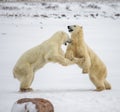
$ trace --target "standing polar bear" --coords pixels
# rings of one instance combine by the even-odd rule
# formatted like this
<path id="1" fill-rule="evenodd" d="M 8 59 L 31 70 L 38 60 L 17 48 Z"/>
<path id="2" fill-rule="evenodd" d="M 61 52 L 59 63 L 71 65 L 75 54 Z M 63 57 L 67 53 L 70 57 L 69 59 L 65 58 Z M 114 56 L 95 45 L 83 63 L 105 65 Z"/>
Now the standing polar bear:
<path id="1" fill-rule="evenodd" d="M 90 47 L 88 47 L 84 40 L 83 31 L 83 30 L 82 26 L 76 25 L 71 25 L 73 26 L 68 26 L 69 33 L 70 31 L 71 33 L 71 37 L 72 43 L 68 45 L 65 56 L 69 59 L 72 60 L 72 58 L 77 57 L 75 58 L 80 58 L 79 62 L 77 63 L 79 67 L 80 67 L 84 70 L 81 72 L 86 73 L 88 73 L 90 78 L 90 79 L 96 87 L 97 92 L 98 91 L 101 91 L 105 89 L 111 89 L 111 86 L 106 79 L 107 75 L 107 70 L 105 65 L 101 60 L 93 51 Z M 83 61 L 81 61 L 81 58 L 83 58 Z"/>
<path id="2" fill-rule="evenodd" d="M 44 66 L 46 63 L 51 62 L 57 62 L 62 65 L 65 66 L 70 65 L 75 63 L 75 61 L 70 61 L 69 59 L 65 58 L 63 50 L 61 49 L 61 45 L 63 44 L 70 43 L 71 41 L 67 33 L 66 33 L 62 31 L 59 31 L 54 34 L 53 35 L 52 37 L 41 44 L 29 50 L 22 55 L 17 62 L 13 70 L 14 77 L 18 79 L 20 82 L 20 91 L 24 92 L 33 90 L 30 87 L 34 78 L 35 71 L 36 71 Z"/>

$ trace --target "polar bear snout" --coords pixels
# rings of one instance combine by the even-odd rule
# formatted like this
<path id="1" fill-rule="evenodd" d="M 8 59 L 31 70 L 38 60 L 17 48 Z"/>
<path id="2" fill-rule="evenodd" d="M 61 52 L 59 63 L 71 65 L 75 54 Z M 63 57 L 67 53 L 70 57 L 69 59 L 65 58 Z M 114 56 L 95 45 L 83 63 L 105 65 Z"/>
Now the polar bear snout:
<path id="1" fill-rule="evenodd" d="M 65 42 L 69 43 L 73 42 L 72 41 L 70 38 Z"/>
<path id="2" fill-rule="evenodd" d="M 72 32 L 74 30 L 70 27 L 72 26 L 69 26 L 67 27 L 69 32 Z"/>
<path id="3" fill-rule="evenodd" d="M 69 32 L 72 32 L 76 30 L 81 30 L 82 28 L 82 26 L 76 25 L 70 25 L 72 26 L 67 26 Z"/>
<path id="4" fill-rule="evenodd" d="M 72 26 L 67 26 L 69 32 L 71 32 L 75 30 L 73 29 L 77 26 L 75 25 L 70 25 Z"/>
<path id="5" fill-rule="evenodd" d="M 70 29 L 70 26 L 67 26 L 68 29 Z"/>

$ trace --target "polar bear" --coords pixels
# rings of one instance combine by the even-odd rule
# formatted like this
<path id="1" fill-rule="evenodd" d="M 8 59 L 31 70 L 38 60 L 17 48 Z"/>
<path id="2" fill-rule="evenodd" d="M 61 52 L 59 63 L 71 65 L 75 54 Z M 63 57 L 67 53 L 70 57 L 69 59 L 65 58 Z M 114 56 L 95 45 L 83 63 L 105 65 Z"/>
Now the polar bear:
<path id="1" fill-rule="evenodd" d="M 33 81 L 35 72 L 49 62 L 54 62 L 54 63 L 58 62 L 60 64 L 64 66 L 70 65 L 75 63 L 75 60 L 71 61 L 64 56 L 64 52 L 61 48 L 62 43 L 63 44 L 70 43 L 71 41 L 67 33 L 66 33 L 62 31 L 59 31 L 54 34 L 53 35 L 52 37 L 41 44 L 29 50 L 22 55 L 17 62 L 13 70 L 14 77 L 18 79 L 20 82 L 20 91 L 25 92 L 33 90 L 30 87 Z"/>
<path id="2" fill-rule="evenodd" d="M 102 61 L 89 46 L 85 43 L 84 39 L 83 30 L 82 26 L 76 25 L 70 25 L 72 26 L 68 26 L 69 33 L 70 31 L 71 33 L 71 37 L 72 43 L 68 45 L 65 55 L 65 57 L 71 60 L 73 59 L 71 58 L 77 57 L 75 58 L 80 58 L 80 61 L 76 64 L 83 69 L 82 73 L 88 73 L 89 75 L 90 80 L 91 80 L 96 87 L 97 92 L 98 91 L 101 91 L 105 89 L 111 89 L 111 86 L 106 79 L 107 75 L 107 69 L 105 65 Z M 81 61 L 81 56 L 83 59 L 83 61 Z"/>

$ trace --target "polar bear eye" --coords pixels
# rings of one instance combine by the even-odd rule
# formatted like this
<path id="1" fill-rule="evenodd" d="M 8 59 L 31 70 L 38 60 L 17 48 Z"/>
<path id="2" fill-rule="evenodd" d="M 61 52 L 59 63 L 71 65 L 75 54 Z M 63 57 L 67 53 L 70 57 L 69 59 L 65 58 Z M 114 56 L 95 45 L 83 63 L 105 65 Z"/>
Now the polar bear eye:
<path id="1" fill-rule="evenodd" d="M 76 25 L 73 26 L 76 27 Z"/>

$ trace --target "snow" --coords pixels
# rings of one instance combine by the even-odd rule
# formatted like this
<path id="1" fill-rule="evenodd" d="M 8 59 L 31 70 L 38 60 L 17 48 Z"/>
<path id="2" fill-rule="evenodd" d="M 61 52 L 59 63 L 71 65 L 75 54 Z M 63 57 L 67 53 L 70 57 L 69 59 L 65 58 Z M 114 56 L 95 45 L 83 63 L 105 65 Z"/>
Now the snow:
<path id="1" fill-rule="evenodd" d="M 119 15 L 120 9 L 120 3 L 95 3 L 91 2 L 85 3 L 75 3 L 77 2 L 69 3 L 46 3 L 46 5 L 42 5 L 39 3 L 33 2 L 35 3 L 29 2 L 30 3 L 18 2 L 14 3 L 14 2 L 5 3 L 0 2 L 0 77 L 0 112 L 10 112 L 14 103 L 21 98 L 35 98 L 33 97 L 44 98 L 50 100 L 53 104 L 56 112 L 116 112 L 120 112 L 120 75 L 119 67 L 120 67 L 120 30 L 120 16 L 114 16 L 117 14 Z M 50 37 L 54 33 L 59 30 L 67 31 L 67 26 L 73 24 L 79 24 L 83 26 L 85 39 L 87 43 L 101 58 L 105 63 L 108 69 L 108 75 L 107 80 L 112 84 L 112 90 L 110 90 L 99 92 L 94 91 L 95 87 L 91 82 L 87 74 L 82 74 L 81 71 L 82 71 L 77 65 L 73 65 L 65 67 L 58 64 L 50 63 L 46 65 L 36 73 L 35 78 L 32 84 L 33 92 L 23 93 L 18 92 L 19 88 L 19 81 L 13 78 L 12 70 L 17 60 L 23 52 L 41 43 Z M 62 46 L 65 51 L 66 47 Z M 49 9 L 45 8 L 49 6 Z M 56 6 L 54 10 L 53 6 Z M 93 6 L 97 7 L 99 8 L 94 8 Z M 94 16 L 97 14 L 98 12 L 98 16 Z M 46 16 L 40 16 L 44 14 Z"/>
<path id="2" fill-rule="evenodd" d="M 10 112 L 37 112 L 36 105 L 30 102 L 26 102 L 28 103 L 23 103 L 21 104 L 15 103 L 12 108 L 12 111 Z"/>

